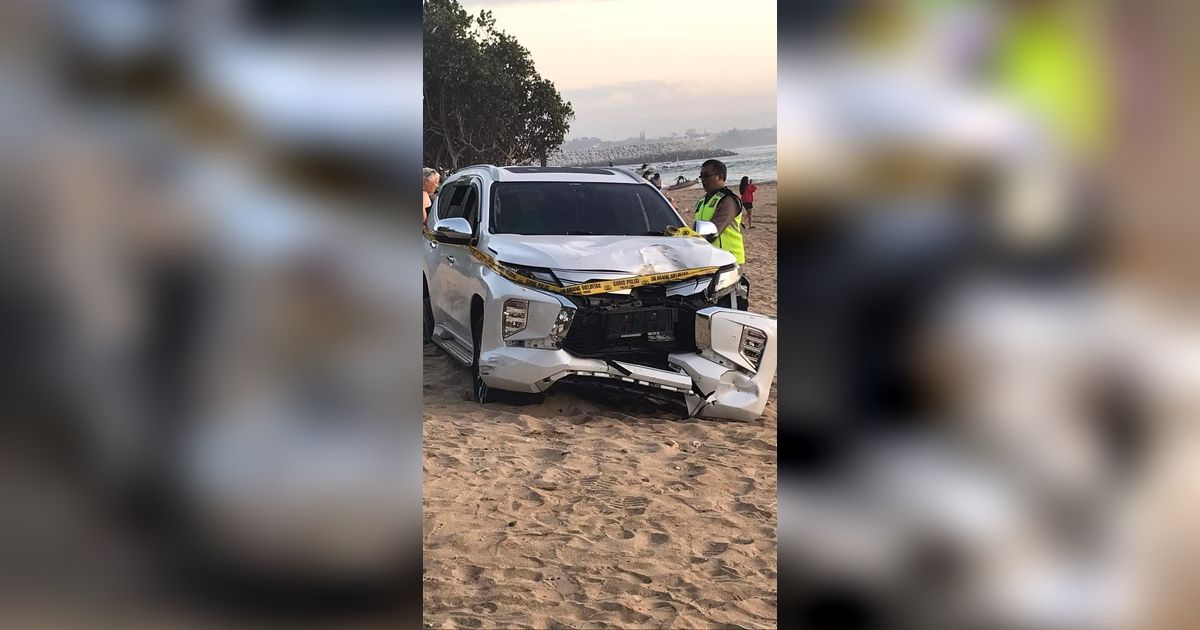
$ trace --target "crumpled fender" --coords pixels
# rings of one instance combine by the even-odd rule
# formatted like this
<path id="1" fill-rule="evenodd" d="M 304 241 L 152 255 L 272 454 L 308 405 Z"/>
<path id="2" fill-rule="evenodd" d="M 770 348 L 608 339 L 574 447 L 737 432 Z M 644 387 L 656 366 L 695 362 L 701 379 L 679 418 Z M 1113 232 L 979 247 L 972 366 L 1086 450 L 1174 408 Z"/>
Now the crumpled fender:
<path id="1" fill-rule="evenodd" d="M 690 416 L 727 418 L 748 421 L 758 418 L 765 408 L 777 367 L 777 323 L 775 319 L 762 315 L 720 307 L 709 307 L 696 312 L 697 353 L 671 354 L 671 362 L 685 370 L 694 382 L 696 394 L 685 397 Z M 766 345 L 756 370 L 750 359 L 741 352 L 742 331 L 747 327 L 753 327 L 766 334 Z"/>

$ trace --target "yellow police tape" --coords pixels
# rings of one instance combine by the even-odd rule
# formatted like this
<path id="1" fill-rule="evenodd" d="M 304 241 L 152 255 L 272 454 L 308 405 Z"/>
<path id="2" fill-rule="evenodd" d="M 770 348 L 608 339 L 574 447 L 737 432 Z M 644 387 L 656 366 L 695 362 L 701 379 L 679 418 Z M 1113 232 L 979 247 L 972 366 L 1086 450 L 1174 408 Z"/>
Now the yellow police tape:
<path id="1" fill-rule="evenodd" d="M 699 233 L 685 226 L 670 226 L 664 233 L 665 236 L 694 237 L 700 237 Z"/>
<path id="2" fill-rule="evenodd" d="M 525 276 L 505 266 L 483 251 L 473 246 L 467 246 L 472 255 L 490 270 L 507 279 L 519 284 L 544 291 L 566 295 L 580 295 L 585 296 L 636 288 L 653 284 L 690 279 L 715 273 L 720 267 L 714 266 L 643 275 L 613 280 L 599 280 L 564 287 Z M 424 236 L 429 240 L 435 240 L 430 232 L 424 230 Z M 692 231 L 686 227 L 682 230 Z"/>

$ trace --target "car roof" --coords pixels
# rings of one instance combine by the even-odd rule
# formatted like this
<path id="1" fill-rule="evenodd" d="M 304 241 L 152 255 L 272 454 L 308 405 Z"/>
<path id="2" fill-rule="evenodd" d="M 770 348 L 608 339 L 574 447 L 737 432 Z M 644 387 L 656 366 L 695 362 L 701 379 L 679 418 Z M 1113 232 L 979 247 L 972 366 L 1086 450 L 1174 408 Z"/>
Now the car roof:
<path id="1" fill-rule="evenodd" d="M 575 182 L 641 184 L 646 181 L 631 171 L 615 167 L 550 167 L 518 166 L 498 167 L 490 165 L 478 165 L 464 168 L 454 173 L 452 179 L 464 174 L 474 174 L 483 176 L 497 182 Z"/>

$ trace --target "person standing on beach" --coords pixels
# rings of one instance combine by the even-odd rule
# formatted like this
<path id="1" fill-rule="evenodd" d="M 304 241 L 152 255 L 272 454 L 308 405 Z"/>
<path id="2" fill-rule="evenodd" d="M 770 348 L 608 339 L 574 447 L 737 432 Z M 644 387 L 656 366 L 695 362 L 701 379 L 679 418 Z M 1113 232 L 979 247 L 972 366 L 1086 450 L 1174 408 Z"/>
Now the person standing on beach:
<path id="1" fill-rule="evenodd" d="M 696 203 L 695 212 L 696 220 L 708 221 L 716 225 L 718 234 L 708 239 L 716 246 L 731 253 L 739 265 L 745 264 L 745 255 L 741 229 L 742 203 L 738 196 L 726 186 L 727 169 L 724 163 L 715 159 L 709 159 L 702 164 L 699 178 L 705 193 Z"/>
<path id="2" fill-rule="evenodd" d="M 745 175 L 740 181 L 739 192 L 743 205 L 745 216 L 745 229 L 751 229 L 752 225 L 752 213 L 754 193 L 757 189 L 752 180 Z"/>
<path id="3" fill-rule="evenodd" d="M 429 209 L 431 208 L 434 196 L 440 183 L 440 173 L 435 169 L 426 167 L 422 169 L 423 179 L 423 224 L 427 223 Z"/>

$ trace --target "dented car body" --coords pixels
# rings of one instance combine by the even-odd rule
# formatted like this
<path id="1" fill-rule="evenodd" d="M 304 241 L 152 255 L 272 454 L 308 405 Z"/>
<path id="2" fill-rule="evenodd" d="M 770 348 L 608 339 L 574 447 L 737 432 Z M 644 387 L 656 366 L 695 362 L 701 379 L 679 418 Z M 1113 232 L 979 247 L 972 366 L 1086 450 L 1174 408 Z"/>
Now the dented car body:
<path id="1" fill-rule="evenodd" d="M 730 308 L 749 292 L 734 258 L 689 229 L 659 191 L 634 175 L 618 169 L 549 168 L 476 166 L 461 170 L 446 181 L 430 214 L 423 254 L 425 336 L 473 370 L 473 396 L 482 403 L 513 393 L 538 395 L 559 382 L 574 382 L 681 400 L 690 416 L 751 420 L 760 416 L 767 402 L 776 367 L 776 323 L 772 318 Z M 699 234 L 713 228 L 700 223 Z"/>

